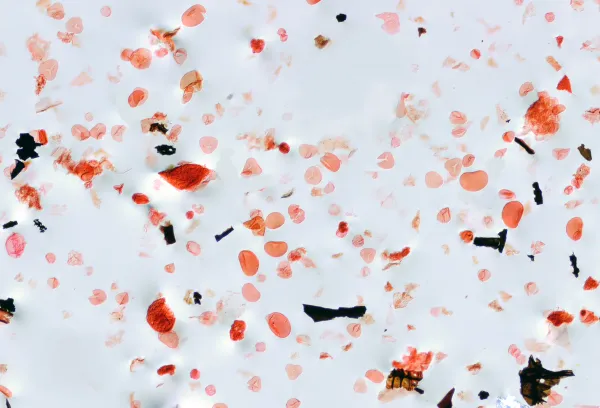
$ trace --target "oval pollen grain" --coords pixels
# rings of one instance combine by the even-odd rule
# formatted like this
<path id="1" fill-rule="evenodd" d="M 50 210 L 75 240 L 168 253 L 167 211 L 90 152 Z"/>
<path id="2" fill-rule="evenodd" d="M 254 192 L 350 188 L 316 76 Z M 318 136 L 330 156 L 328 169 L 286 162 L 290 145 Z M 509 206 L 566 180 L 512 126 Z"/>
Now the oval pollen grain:
<path id="1" fill-rule="evenodd" d="M 280 338 L 284 338 L 288 337 L 291 332 L 291 324 L 286 316 L 278 312 L 274 312 L 267 316 L 267 321 L 270 329 L 276 336 Z"/>
<path id="2" fill-rule="evenodd" d="M 488 182 L 488 174 L 484 171 L 480 170 L 478 171 L 470 172 L 466 172 L 461 175 L 459 181 L 462 188 L 467 191 L 472 192 L 476 192 L 481 190 L 487 186 Z"/>
<path id="3" fill-rule="evenodd" d="M 524 212 L 524 208 L 522 204 L 518 201 L 511 201 L 504 206 L 502 212 L 502 219 L 505 225 L 509 228 L 516 228 L 518 225 L 522 217 Z"/>
<path id="4" fill-rule="evenodd" d="M 238 256 L 238 259 L 243 273 L 247 276 L 254 276 L 258 272 L 259 266 L 259 261 L 256 255 L 252 251 L 248 250 L 241 250 Z"/>
<path id="5" fill-rule="evenodd" d="M 583 229 L 583 220 L 579 217 L 574 217 L 569 220 L 566 226 L 566 233 L 572 240 L 577 241 L 582 237 Z"/>
<path id="6" fill-rule="evenodd" d="M 286 242 L 280 241 L 270 241 L 264 244 L 264 249 L 266 253 L 270 256 L 275 257 L 275 258 L 283 256 L 287 251 L 288 250 L 288 246 Z"/>

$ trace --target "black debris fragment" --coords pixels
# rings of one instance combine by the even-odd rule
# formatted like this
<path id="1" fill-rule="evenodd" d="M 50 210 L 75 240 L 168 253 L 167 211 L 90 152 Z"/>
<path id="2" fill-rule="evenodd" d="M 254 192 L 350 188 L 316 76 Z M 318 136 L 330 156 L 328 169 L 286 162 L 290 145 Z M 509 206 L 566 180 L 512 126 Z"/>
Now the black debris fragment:
<path id="1" fill-rule="evenodd" d="M 218 242 L 234 231 L 233 227 L 230 227 L 220 234 L 216 235 L 215 236 L 216 241 Z"/>
<path id="2" fill-rule="evenodd" d="M 452 400 L 455 390 L 455 388 L 452 388 L 442 399 L 437 405 L 438 408 L 451 408 L 453 407 Z"/>
<path id="3" fill-rule="evenodd" d="M 168 133 L 168 129 L 167 128 L 164 124 L 160 123 L 152 123 L 150 126 L 150 132 L 155 132 L 157 131 L 161 133 L 166 135 Z"/>
<path id="4" fill-rule="evenodd" d="M 535 260 L 535 256 L 533 255 L 527 255 L 528 258 L 533 262 Z"/>
<path id="5" fill-rule="evenodd" d="M 588 161 L 592 161 L 592 153 L 591 149 L 587 148 L 586 148 L 584 144 L 582 144 L 577 148 L 581 156 L 587 160 Z"/>
<path id="6" fill-rule="evenodd" d="M 175 235 L 174 234 L 174 230 L 173 226 L 169 223 L 168 222 L 165 226 L 161 226 L 160 229 L 163 234 L 167 245 L 170 245 L 176 243 Z"/>
<path id="7" fill-rule="evenodd" d="M 19 224 L 18 223 L 17 221 L 16 221 L 9 221 L 3 225 L 3 229 L 8 229 L 13 227 Z"/>
<path id="8" fill-rule="evenodd" d="M 478 398 L 479 396 L 480 400 L 484 400 L 488 398 L 490 394 L 488 392 L 481 390 L 478 394 Z"/>
<path id="9" fill-rule="evenodd" d="M 575 254 L 573 252 L 573 254 L 569 256 L 570 261 L 573 268 L 573 274 L 577 279 L 579 276 L 580 270 L 577 265 L 577 258 Z"/>
<path id="10" fill-rule="evenodd" d="M 5 299 L 7 300 L 0 299 L 0 323 L 9 324 L 16 310 L 14 304 L 14 299 L 10 298 Z"/>
<path id="11" fill-rule="evenodd" d="M 282 198 L 288 198 L 292 196 L 295 190 L 296 189 L 291 189 L 291 190 L 285 193 L 280 197 Z"/>
<path id="12" fill-rule="evenodd" d="M 304 311 L 314 322 L 318 322 L 332 320 L 339 317 L 345 317 L 357 319 L 365 315 L 367 308 L 364 306 L 357 306 L 349 308 L 342 307 L 335 309 L 326 308 L 312 305 L 303 304 Z"/>
<path id="13" fill-rule="evenodd" d="M 427 33 L 427 30 L 426 29 L 422 27 L 418 27 L 418 36 L 421 37 L 422 35 Z"/>
<path id="14" fill-rule="evenodd" d="M 40 232 L 43 233 L 48 229 L 38 220 L 40 219 L 35 219 L 34 221 L 34 225 L 39 228 Z"/>
<path id="15" fill-rule="evenodd" d="M 193 299 L 195 304 L 200 305 L 201 305 L 202 294 L 201 296 L 201 294 L 197 292 L 193 292 Z"/>
<path id="16" fill-rule="evenodd" d="M 502 231 L 498 233 L 498 238 L 484 237 L 475 237 L 472 243 L 476 246 L 493 248 L 497 250 L 502 253 L 506 242 L 507 234 L 507 229 L 503 229 Z"/>
<path id="17" fill-rule="evenodd" d="M 6 408 L 11 408 L 11 404 L 9 402 L 7 398 L 6 403 Z"/>
<path id="18" fill-rule="evenodd" d="M 538 205 L 542 205 L 543 203 L 543 199 L 542 192 L 539 186 L 539 184 L 538 182 L 534 182 L 532 186 L 534 190 L 534 199 L 536 204 Z"/>
<path id="19" fill-rule="evenodd" d="M 345 14 L 341 13 L 337 15 L 336 16 L 336 20 L 341 23 L 342 22 L 346 21 L 347 17 Z"/>
<path id="20" fill-rule="evenodd" d="M 529 406 L 545 403 L 545 398 L 549 396 L 552 387 L 559 384 L 560 380 L 565 377 L 571 377 L 575 374 L 570 370 L 563 370 L 555 372 L 545 369 L 540 360 L 530 356 L 527 367 L 519 371 L 519 375 L 521 384 L 520 390 L 521 394 Z"/>
<path id="21" fill-rule="evenodd" d="M 521 146 L 528 154 L 533 155 L 535 154 L 535 151 L 528 146 L 523 140 L 518 137 L 515 137 L 514 140 L 517 144 Z"/>
<path id="22" fill-rule="evenodd" d="M 11 172 L 11 180 L 12 180 L 17 177 L 20 172 L 25 169 L 25 166 L 23 162 L 17 159 L 15 159 L 15 167 Z"/>
<path id="23" fill-rule="evenodd" d="M 40 143 L 36 143 L 34 138 L 28 133 L 21 133 L 15 144 L 21 148 L 17 149 L 17 154 L 20 159 L 24 161 L 31 158 L 32 159 L 40 157 L 35 151 L 36 148 L 43 145 Z"/>
<path id="24" fill-rule="evenodd" d="M 163 155 L 168 155 L 166 156 L 172 155 L 176 153 L 176 148 L 173 146 L 164 144 L 162 145 L 155 146 L 156 151 L 160 154 Z"/>

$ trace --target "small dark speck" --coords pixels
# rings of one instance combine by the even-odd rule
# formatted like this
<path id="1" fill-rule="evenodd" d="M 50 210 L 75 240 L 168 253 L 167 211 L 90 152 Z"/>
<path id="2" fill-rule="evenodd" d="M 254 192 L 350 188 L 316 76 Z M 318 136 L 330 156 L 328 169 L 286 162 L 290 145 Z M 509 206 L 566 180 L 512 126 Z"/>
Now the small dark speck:
<path id="1" fill-rule="evenodd" d="M 527 255 L 529 259 L 533 262 L 535 258 L 535 256 L 533 255 Z"/>
<path id="2" fill-rule="evenodd" d="M 202 295 L 200 293 L 196 292 L 194 292 L 193 295 L 194 303 L 198 305 L 202 305 L 201 304 Z"/>
<path id="3" fill-rule="evenodd" d="M 506 123 L 510 123 L 510 119 L 508 119 L 507 118 Z"/>
<path id="4" fill-rule="evenodd" d="M 6 408 L 11 408 L 11 404 L 9 402 L 7 398 L 6 403 Z"/>
<path id="5" fill-rule="evenodd" d="M 229 94 L 227 97 L 227 100 L 231 100 L 233 98 L 233 94 Z"/>
<path id="6" fill-rule="evenodd" d="M 173 146 L 164 144 L 162 145 L 155 146 L 156 151 L 160 154 L 163 155 L 172 155 L 176 153 L 176 148 Z"/>
<path id="7" fill-rule="evenodd" d="M 164 238 L 167 245 L 170 245 L 176 243 L 176 239 L 174 233 L 174 228 L 169 222 L 165 225 L 160 227 L 161 232 L 163 232 Z"/>
<path id="8" fill-rule="evenodd" d="M 484 400 L 488 398 L 489 397 L 489 393 L 485 391 L 480 391 L 478 394 L 478 395 L 480 399 L 480 400 Z"/>
<path id="9" fill-rule="evenodd" d="M 345 14 L 341 13 L 336 16 L 336 20 L 341 23 L 342 22 L 346 21 L 347 17 Z"/>
<path id="10" fill-rule="evenodd" d="M 418 34 L 420 38 L 421 36 L 422 35 L 427 33 L 427 30 L 425 28 L 421 27 L 418 28 Z"/>
<path id="11" fill-rule="evenodd" d="M 232 232 L 234 231 L 233 227 L 230 227 L 223 232 L 221 234 L 215 235 L 215 239 L 217 243 L 218 242 L 220 241 Z"/>

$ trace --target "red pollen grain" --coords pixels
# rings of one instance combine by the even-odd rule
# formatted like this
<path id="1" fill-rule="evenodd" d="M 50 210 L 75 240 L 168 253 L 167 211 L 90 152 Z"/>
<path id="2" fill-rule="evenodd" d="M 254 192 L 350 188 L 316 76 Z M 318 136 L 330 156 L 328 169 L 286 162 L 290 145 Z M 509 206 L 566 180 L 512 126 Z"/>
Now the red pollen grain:
<path id="1" fill-rule="evenodd" d="M 584 285 L 583 289 L 587 291 L 593 290 L 597 289 L 600 284 L 598 281 L 591 277 L 588 277 L 585 282 Z"/>
<path id="2" fill-rule="evenodd" d="M 232 341 L 239 341 L 244 339 L 244 333 L 246 329 L 246 324 L 244 321 L 240 320 L 234 320 L 230 330 L 230 337 Z"/>
<path id="3" fill-rule="evenodd" d="M 148 197 L 144 194 L 140 193 L 136 193 L 132 195 L 132 199 L 135 203 L 139 205 L 148 204 L 150 201 Z"/>
<path id="4" fill-rule="evenodd" d="M 253 53 L 256 54 L 260 53 L 264 50 L 265 46 L 265 41 L 261 39 L 252 39 L 250 43 L 251 48 Z"/>
<path id="5" fill-rule="evenodd" d="M 160 333 L 166 333 L 172 330 L 176 321 L 174 314 L 167 304 L 165 298 L 161 298 L 154 301 L 149 307 L 147 313 L 147 322 L 154 330 Z"/>
<path id="6" fill-rule="evenodd" d="M 193 191 L 200 187 L 204 181 L 208 178 L 210 171 L 209 169 L 201 165 L 188 163 L 179 166 L 172 169 L 166 170 L 159 173 L 162 178 L 174 187 L 179 190 Z"/>
<path id="7" fill-rule="evenodd" d="M 167 365 L 165 365 L 161 367 L 157 370 L 157 374 L 161 376 L 167 375 L 167 374 L 172 376 L 174 375 L 176 370 L 176 366 L 171 364 Z"/>
<path id="8" fill-rule="evenodd" d="M 193 219 L 194 215 L 194 212 L 192 211 L 187 211 L 186 214 L 186 218 L 189 220 Z"/>
<path id="9" fill-rule="evenodd" d="M 563 324 L 570 324 L 574 319 L 573 315 L 565 311 L 554 311 L 548 315 L 547 320 L 555 326 L 558 327 L 562 325 Z"/>
<path id="10" fill-rule="evenodd" d="M 283 142 L 284 143 L 279 144 L 279 151 L 283 154 L 288 154 L 290 151 L 290 147 L 287 143 Z"/>
<path id="11" fill-rule="evenodd" d="M 29 208 L 34 208 L 38 210 L 43 210 L 40 201 L 40 197 L 38 191 L 34 188 L 26 184 L 16 190 L 15 194 L 18 200 L 22 203 L 27 204 Z"/>

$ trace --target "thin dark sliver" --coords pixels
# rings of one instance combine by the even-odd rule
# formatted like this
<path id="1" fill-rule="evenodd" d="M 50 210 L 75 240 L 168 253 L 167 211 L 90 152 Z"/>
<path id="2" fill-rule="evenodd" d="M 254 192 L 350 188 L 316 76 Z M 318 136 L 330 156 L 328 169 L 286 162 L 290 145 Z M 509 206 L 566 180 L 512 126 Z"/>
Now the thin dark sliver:
<path id="1" fill-rule="evenodd" d="M 295 190 L 293 189 L 285 193 L 280 197 L 282 198 L 288 198 L 292 196 Z"/>
<path id="2" fill-rule="evenodd" d="M 364 306 L 357 306 L 349 308 L 342 307 L 335 309 L 326 308 L 312 305 L 303 304 L 303 308 L 305 313 L 315 322 L 319 322 L 331 320 L 336 319 L 334 318 L 344 317 L 357 319 L 365 315 L 367 308 Z"/>
<path id="3" fill-rule="evenodd" d="M 575 254 L 573 252 L 573 254 L 569 256 L 570 261 L 573 268 L 573 270 L 572 274 L 577 278 L 579 277 L 580 270 L 577 265 L 577 258 Z"/>
<path id="4" fill-rule="evenodd" d="M 47 230 L 47 227 L 46 227 L 37 219 L 34 220 L 34 225 L 39 228 L 40 232 L 43 233 Z"/>
<path id="5" fill-rule="evenodd" d="M 11 172 L 11 180 L 17 177 L 21 172 L 21 171 L 25 169 L 25 166 L 23 162 L 17 159 L 15 159 L 15 167 Z"/>
<path id="6" fill-rule="evenodd" d="M 533 155 L 535 154 L 535 151 L 530 147 L 521 139 L 517 137 L 515 137 L 514 141 L 525 150 L 528 154 Z"/>
<path id="7" fill-rule="evenodd" d="M 3 229 L 8 229 L 13 227 L 19 224 L 18 223 L 17 221 L 16 221 L 9 221 L 3 225 Z"/>
<path id="8" fill-rule="evenodd" d="M 543 203 L 543 199 L 542 192 L 539 186 L 539 184 L 538 182 L 534 182 L 532 186 L 533 186 L 534 192 L 534 200 L 537 205 L 542 205 Z"/>
<path id="9" fill-rule="evenodd" d="M 215 236 L 216 241 L 218 242 L 220 241 L 232 232 L 234 231 L 234 227 L 230 227 L 220 234 L 216 235 Z"/>

